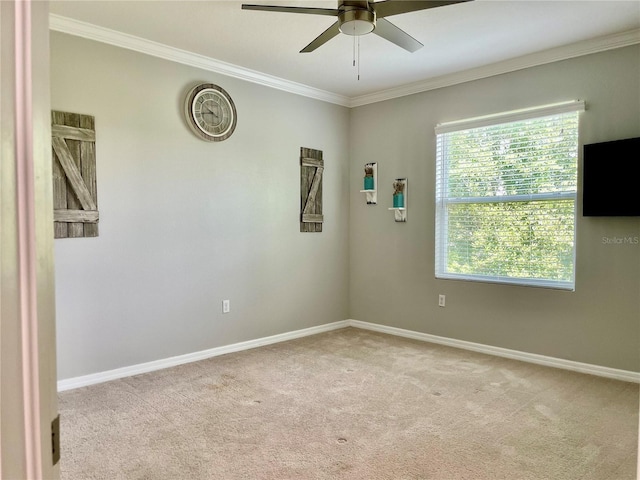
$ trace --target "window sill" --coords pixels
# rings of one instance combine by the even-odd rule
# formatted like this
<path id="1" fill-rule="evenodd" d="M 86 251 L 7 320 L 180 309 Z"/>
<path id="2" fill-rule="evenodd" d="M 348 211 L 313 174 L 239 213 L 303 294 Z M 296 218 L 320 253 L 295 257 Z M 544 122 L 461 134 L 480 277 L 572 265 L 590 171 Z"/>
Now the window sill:
<path id="1" fill-rule="evenodd" d="M 532 279 L 525 279 L 502 277 L 495 277 L 459 274 L 437 273 L 435 274 L 436 279 L 440 279 L 462 281 L 466 281 L 495 284 L 519 286 L 543 288 L 568 291 L 575 291 L 575 284 L 572 282 L 556 282 L 548 280 Z"/>

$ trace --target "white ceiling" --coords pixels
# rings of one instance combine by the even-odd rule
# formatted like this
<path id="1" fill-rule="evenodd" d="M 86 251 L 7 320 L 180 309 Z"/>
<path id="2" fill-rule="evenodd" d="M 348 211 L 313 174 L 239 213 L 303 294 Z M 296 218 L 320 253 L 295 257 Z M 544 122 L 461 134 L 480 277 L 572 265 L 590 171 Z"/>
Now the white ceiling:
<path id="1" fill-rule="evenodd" d="M 595 39 L 616 38 L 616 34 L 627 33 L 625 42 L 640 42 L 640 0 L 600 1 L 480 0 L 389 17 L 390 21 L 423 43 L 424 47 L 414 53 L 410 53 L 375 35 L 360 36 L 360 80 L 352 64 L 354 55 L 353 37 L 339 35 L 312 53 L 300 54 L 300 50 L 335 21 L 335 17 L 242 10 L 241 3 L 255 3 L 330 8 L 337 8 L 336 0 L 279 1 L 258 0 L 176 1 L 80 1 L 54 0 L 49 4 L 53 20 L 72 19 L 148 40 L 288 81 L 293 82 L 351 99 L 400 88 L 407 85 L 448 77 L 494 65 L 516 64 L 518 58 L 534 58 L 542 52 L 576 52 L 566 48 L 571 45 L 587 45 Z"/>

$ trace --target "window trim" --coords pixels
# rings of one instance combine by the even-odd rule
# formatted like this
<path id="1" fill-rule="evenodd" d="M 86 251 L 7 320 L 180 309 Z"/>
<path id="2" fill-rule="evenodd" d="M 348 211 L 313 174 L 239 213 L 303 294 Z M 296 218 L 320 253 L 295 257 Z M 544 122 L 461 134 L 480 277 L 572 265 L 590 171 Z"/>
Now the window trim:
<path id="1" fill-rule="evenodd" d="M 507 123 L 564 113 L 577 112 L 581 112 L 586 110 L 586 105 L 584 100 L 574 100 L 552 104 L 522 109 L 499 113 L 440 123 L 435 126 L 435 135 L 463 130 Z"/>
<path id="2" fill-rule="evenodd" d="M 436 152 L 435 229 L 435 277 L 439 279 L 513 285 L 532 287 L 539 287 L 575 291 L 576 242 L 577 214 L 577 190 L 527 195 L 511 195 L 484 197 L 464 197 L 444 199 L 438 195 L 441 187 L 439 183 L 442 177 L 447 177 L 448 162 L 438 162 L 439 156 L 446 153 Z M 445 272 L 448 255 L 445 247 L 448 243 L 447 230 L 448 221 L 446 209 L 447 204 L 491 203 L 541 201 L 548 200 L 573 200 L 574 224 L 573 269 L 572 278 L 568 281 L 511 277 Z M 577 113 L 585 111 L 586 107 L 584 100 L 575 100 L 553 104 L 441 123 L 436 126 L 435 131 L 437 148 L 441 148 L 438 136 L 442 134 L 477 128 L 510 123 L 566 113 Z M 578 144 L 578 157 L 580 149 Z"/>

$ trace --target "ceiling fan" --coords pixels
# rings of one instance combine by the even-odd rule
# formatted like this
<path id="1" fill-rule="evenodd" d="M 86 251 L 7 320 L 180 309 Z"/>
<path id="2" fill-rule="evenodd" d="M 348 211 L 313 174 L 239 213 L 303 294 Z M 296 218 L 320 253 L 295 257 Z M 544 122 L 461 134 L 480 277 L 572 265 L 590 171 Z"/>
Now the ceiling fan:
<path id="1" fill-rule="evenodd" d="M 306 53 L 313 51 L 340 33 L 352 36 L 361 36 L 372 32 L 412 53 L 424 45 L 387 20 L 385 17 L 453 4 L 465 2 L 473 0 L 453 0 L 447 1 L 425 0 L 386 0 L 375 2 L 371 0 L 338 0 L 338 9 L 246 4 L 242 4 L 242 9 L 253 10 L 321 15 L 338 17 L 337 21 L 299 52 Z"/>

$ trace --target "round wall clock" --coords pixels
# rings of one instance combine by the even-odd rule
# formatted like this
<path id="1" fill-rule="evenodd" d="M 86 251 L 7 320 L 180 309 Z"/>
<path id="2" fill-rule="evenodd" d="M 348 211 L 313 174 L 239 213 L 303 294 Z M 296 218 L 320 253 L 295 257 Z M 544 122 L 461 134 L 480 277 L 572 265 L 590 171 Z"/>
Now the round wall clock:
<path id="1" fill-rule="evenodd" d="M 185 111 L 187 122 L 191 128 L 198 137 L 208 141 L 223 141 L 230 137 L 235 129 L 237 121 L 237 112 L 233 101 L 227 92 L 222 88 L 214 84 L 204 83 L 196 86 L 188 93 L 185 102 Z"/>

